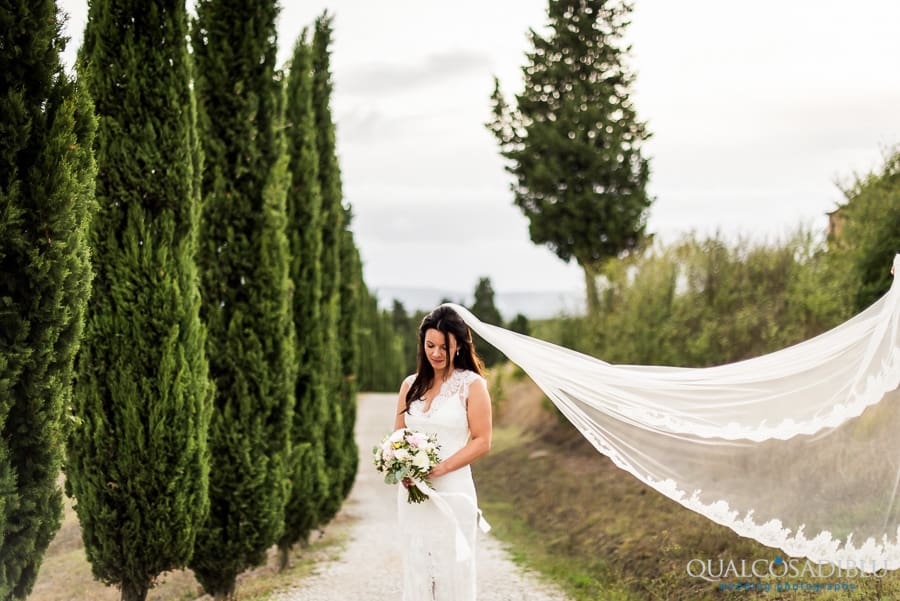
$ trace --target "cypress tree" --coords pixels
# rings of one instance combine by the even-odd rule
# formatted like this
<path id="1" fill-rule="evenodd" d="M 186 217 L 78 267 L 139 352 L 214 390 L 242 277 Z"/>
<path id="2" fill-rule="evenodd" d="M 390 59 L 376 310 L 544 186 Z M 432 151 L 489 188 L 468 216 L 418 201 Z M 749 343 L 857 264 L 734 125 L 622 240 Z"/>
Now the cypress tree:
<path id="1" fill-rule="evenodd" d="M 372 296 L 364 284 L 361 292 L 360 313 L 359 346 L 360 358 L 357 383 L 359 390 L 375 391 L 381 389 L 377 388 L 375 365 L 377 331 L 379 326 L 378 320 L 380 316 L 377 307 L 377 300 Z"/>
<path id="2" fill-rule="evenodd" d="M 81 73 L 95 102 L 98 117 L 96 193 L 99 207 L 90 234 L 96 272 L 83 343 L 78 359 L 74 409 L 78 424 L 70 434 L 66 472 L 70 491 L 74 494 L 87 556 L 97 579 L 120 585 L 124 600 L 143 600 L 158 573 L 184 566 L 191 555 L 198 527 L 207 514 L 208 451 L 206 446 L 212 393 L 204 350 L 205 330 L 199 318 L 200 301 L 195 257 L 200 206 L 198 176 L 201 167 L 187 43 L 187 18 L 183 0 L 157 0 L 139 3 L 125 0 L 96 0 L 91 3 L 81 56 Z"/>
<path id="3" fill-rule="evenodd" d="M 377 390 L 396 392 L 400 385 L 398 384 L 412 371 L 409 367 L 408 360 L 408 347 L 407 336 L 403 331 L 399 332 L 395 329 L 392 312 L 385 310 L 380 312 L 379 335 L 379 346 L 383 349 L 381 353 L 388 358 L 385 368 L 378 367 L 377 357 L 372 359 L 376 362 L 376 367 L 380 372 L 379 376 L 383 379 L 383 386 Z"/>
<path id="4" fill-rule="evenodd" d="M 502 326 L 503 322 L 494 300 L 494 291 L 489 277 L 480 278 L 474 293 L 474 303 L 470 309 L 479 319 L 487 323 Z M 502 353 L 476 334 L 472 335 L 478 353 L 488 368 L 502 361 L 504 357 Z"/>
<path id="5" fill-rule="evenodd" d="M 286 89 L 286 108 L 285 123 L 291 182 L 287 197 L 288 235 L 291 253 L 291 278 L 295 284 L 293 303 L 297 350 L 296 355 L 295 408 L 292 431 L 292 448 L 289 466 L 291 490 L 285 514 L 285 530 L 278 542 L 282 568 L 286 567 L 289 548 L 298 542 L 305 543 L 311 530 L 319 524 L 318 511 L 319 500 L 326 496 L 327 484 L 324 461 L 323 430 L 327 416 L 323 362 L 324 352 L 324 332 L 321 320 L 322 278 L 321 263 L 322 247 L 321 196 L 318 178 L 318 157 L 312 99 L 312 73 L 311 52 L 305 29 L 295 42 Z"/>
<path id="6" fill-rule="evenodd" d="M 394 299 L 392 305 L 392 326 L 394 333 L 400 337 L 402 347 L 403 359 L 403 366 L 401 380 L 407 375 L 415 371 L 417 363 L 418 343 L 417 335 L 418 327 L 420 322 L 415 322 L 415 315 L 409 315 L 401 301 Z"/>
<path id="7" fill-rule="evenodd" d="M 319 161 L 319 178 L 322 197 L 322 289 L 321 322 L 324 333 L 323 361 L 322 372 L 325 379 L 326 417 L 324 432 L 324 448 L 328 486 L 319 508 L 319 519 L 322 525 L 335 516 L 343 500 L 345 461 L 343 444 L 345 437 L 341 400 L 342 388 L 342 372 L 339 333 L 341 275 L 341 254 L 343 219 L 342 194 L 339 167 L 336 154 L 335 132 L 330 107 L 332 88 L 330 69 L 331 17 L 326 12 L 315 21 L 312 56 L 313 68 L 313 104 Z"/>
<path id="8" fill-rule="evenodd" d="M 529 219 L 530 237 L 535 244 L 546 244 L 566 263 L 574 258 L 584 270 L 589 314 L 594 316 L 599 308 L 596 281 L 608 261 L 639 248 L 644 241 L 647 214 L 652 201 L 645 188 L 649 177 L 649 161 L 642 155 L 642 144 L 649 136 L 644 123 L 638 120 L 629 89 L 633 79 L 626 66 L 628 48 L 620 43 L 632 7 L 626 0 L 548 0 L 549 32 L 545 38 L 533 31 L 529 32 L 534 51 L 529 52 L 522 93 L 516 96 L 516 107 L 508 107 L 496 81 L 493 99 L 495 116 L 489 126 L 501 145 L 501 154 L 511 162 L 507 169 L 514 177 L 515 202 Z"/>
<path id="9" fill-rule="evenodd" d="M 405 316 L 405 311 L 399 301 L 394 301 L 394 306 L 391 311 L 379 309 L 377 298 L 371 294 L 363 282 L 360 286 L 361 294 L 358 338 L 359 342 L 358 390 L 396 392 L 402 380 L 408 373 L 403 334 L 398 333 L 395 320 L 398 306 Z M 402 328 L 409 328 L 408 319 L 404 317 Z"/>
<path id="10" fill-rule="evenodd" d="M 527 316 L 521 313 L 517 313 L 515 317 L 506 325 L 506 328 L 510 330 L 527 336 L 531 334 L 531 327 Z"/>
<path id="11" fill-rule="evenodd" d="M 352 212 L 348 209 L 344 213 L 340 252 L 341 258 L 340 312 L 339 323 L 339 335 L 342 375 L 340 397 L 343 422 L 343 453 L 342 496 L 347 497 L 355 480 L 357 471 L 359 454 L 354 431 L 356 413 L 357 379 L 359 368 L 359 327 L 361 295 L 361 288 L 363 284 L 361 258 L 350 226 L 352 219 Z"/>
<path id="12" fill-rule="evenodd" d="M 0 82 L 4 91 L 0 98 L 0 322 L 0 599 L 25 599 L 31 591 L 45 552 L 60 523 L 62 504 L 57 481 L 63 452 L 63 416 L 71 401 L 74 359 L 81 337 L 92 275 L 86 238 L 94 207 L 94 164 L 91 149 L 96 126 L 90 101 L 65 73 L 58 57 L 65 45 L 55 2 L 51 0 L 6 3 L 0 17 Z"/>
<path id="13" fill-rule="evenodd" d="M 201 0 L 198 4 L 192 43 L 198 74 L 195 84 L 207 167 L 203 176 L 204 215 L 199 256 L 203 295 L 202 314 L 209 330 L 208 347 L 210 371 L 217 388 L 210 431 L 211 465 L 209 518 L 198 537 L 191 568 L 206 591 L 218 598 L 233 596 L 237 574 L 265 561 L 267 548 L 275 544 L 283 532 L 285 508 L 289 491 L 287 475 L 295 377 L 289 248 L 286 233 L 287 154 L 284 145 L 280 81 L 275 71 L 277 6 L 274 0 L 250 3 L 236 0 Z"/>

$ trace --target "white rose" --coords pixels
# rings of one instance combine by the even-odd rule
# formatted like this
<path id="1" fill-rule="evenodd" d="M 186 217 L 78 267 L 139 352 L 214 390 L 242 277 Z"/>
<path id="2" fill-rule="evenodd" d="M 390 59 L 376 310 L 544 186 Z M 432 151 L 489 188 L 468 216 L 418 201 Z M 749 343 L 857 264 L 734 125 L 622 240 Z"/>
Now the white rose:
<path id="1" fill-rule="evenodd" d="M 428 456 L 426 452 L 419 450 L 421 451 L 416 452 L 413 461 L 413 465 L 423 470 L 429 469 L 430 465 L 430 461 Z"/>
<path id="2" fill-rule="evenodd" d="M 409 452 L 405 449 L 401 448 L 394 451 L 394 456 L 397 460 L 401 461 L 405 461 L 409 456 Z"/>
<path id="3" fill-rule="evenodd" d="M 404 429 L 398 429 L 392 433 L 389 439 L 392 442 L 399 442 L 403 440 L 405 431 Z"/>

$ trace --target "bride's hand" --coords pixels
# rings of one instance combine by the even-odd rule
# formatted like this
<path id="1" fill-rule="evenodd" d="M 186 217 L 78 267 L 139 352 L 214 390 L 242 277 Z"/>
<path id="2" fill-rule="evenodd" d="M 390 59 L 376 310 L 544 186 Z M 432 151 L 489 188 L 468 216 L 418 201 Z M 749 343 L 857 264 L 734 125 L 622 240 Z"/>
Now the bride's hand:
<path id="1" fill-rule="evenodd" d="M 426 477 L 430 479 L 438 477 L 445 475 L 447 471 L 443 463 L 439 463 L 430 471 Z"/>
<path id="2" fill-rule="evenodd" d="M 413 482 L 411 478 L 405 478 L 401 481 L 403 485 L 403 486 L 408 489 L 412 486 L 413 486 Z"/>

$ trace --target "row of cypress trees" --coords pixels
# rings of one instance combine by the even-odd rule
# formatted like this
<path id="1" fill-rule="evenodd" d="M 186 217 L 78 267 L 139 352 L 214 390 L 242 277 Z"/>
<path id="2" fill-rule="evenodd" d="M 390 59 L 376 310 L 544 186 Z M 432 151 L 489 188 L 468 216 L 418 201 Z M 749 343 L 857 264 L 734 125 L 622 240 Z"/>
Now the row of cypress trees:
<path id="1" fill-rule="evenodd" d="M 364 288 L 361 296 L 362 327 L 358 334 L 361 360 L 357 372 L 359 385 L 362 390 L 396 392 L 399 381 L 416 370 L 417 338 L 418 328 L 427 312 L 420 309 L 409 314 L 401 301 L 394 299 L 391 309 L 380 309 L 376 296 Z M 530 323 L 526 316 L 519 313 L 510 321 L 504 322 L 495 302 L 495 294 L 490 278 L 481 276 L 476 284 L 473 302 L 469 308 L 478 318 L 487 323 L 498 325 L 525 335 L 530 335 Z M 473 332 L 476 350 L 488 368 L 505 361 L 505 356 Z"/>
<path id="2" fill-rule="evenodd" d="M 411 324 L 401 303 L 394 300 L 394 311 L 379 308 L 377 296 L 364 289 L 362 293 L 360 309 L 361 315 L 359 336 L 360 360 L 358 375 L 359 389 L 373 391 L 396 392 L 404 377 L 415 371 L 415 364 L 409 357 L 408 347 L 416 343 L 415 336 L 412 332 L 419 324 Z M 394 317 L 398 308 L 404 313 L 398 328 L 395 324 Z"/>
<path id="3" fill-rule="evenodd" d="M 265 559 L 266 550 L 277 543 L 285 563 L 288 550 L 336 514 L 355 477 L 357 453 L 353 442 L 362 270 L 342 195 L 330 103 L 331 19 L 325 14 L 296 41 L 288 76 L 276 68 L 276 1 L 199 0 L 196 21 L 190 24 L 183 0 L 96 0 L 91 3 L 75 85 L 58 61 L 64 42 L 53 0 L 12 3 L 1 20 L 0 74 L 9 93 L 2 99 L 0 209 L 0 465 L 0 598 L 25 598 L 32 587 L 42 555 L 59 524 L 61 504 L 56 484 L 66 438 L 66 491 L 74 496 L 89 562 L 97 579 L 120 585 L 123 599 L 144 599 L 158 573 L 187 565 L 215 598 L 232 597 L 237 574 Z"/>

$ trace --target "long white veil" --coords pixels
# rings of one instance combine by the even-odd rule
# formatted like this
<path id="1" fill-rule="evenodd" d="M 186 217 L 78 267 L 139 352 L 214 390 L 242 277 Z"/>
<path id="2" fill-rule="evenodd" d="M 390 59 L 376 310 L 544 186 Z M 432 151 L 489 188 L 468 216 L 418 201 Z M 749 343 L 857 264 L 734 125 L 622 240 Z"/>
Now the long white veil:
<path id="1" fill-rule="evenodd" d="M 450 304 L 474 331 L 525 370 L 569 420 L 602 453 L 643 482 L 686 507 L 763 544 L 782 549 L 791 556 L 858 567 L 867 572 L 900 568 L 900 315 L 900 286 L 896 278 L 887 294 L 863 312 L 830 331 L 795 346 L 749 360 L 710 368 L 687 368 L 614 365 L 568 349 L 484 323 L 460 305 Z M 893 262 L 900 276 L 900 254 Z"/>

